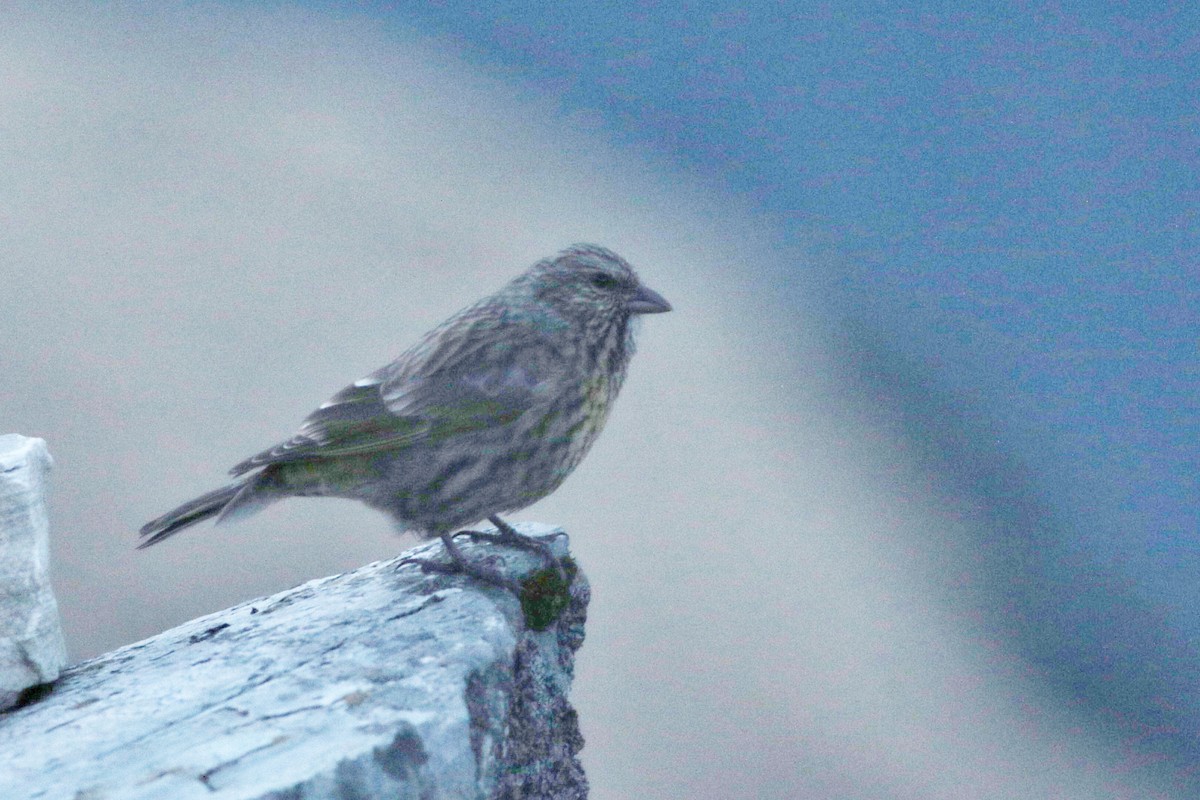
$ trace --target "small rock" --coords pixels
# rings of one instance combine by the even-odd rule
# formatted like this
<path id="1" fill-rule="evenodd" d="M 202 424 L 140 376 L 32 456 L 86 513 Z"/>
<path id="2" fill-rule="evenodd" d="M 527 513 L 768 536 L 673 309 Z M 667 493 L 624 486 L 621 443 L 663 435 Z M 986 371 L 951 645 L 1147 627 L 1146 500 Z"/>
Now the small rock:
<path id="1" fill-rule="evenodd" d="M 66 664 L 66 650 L 56 601 L 49 582 L 49 527 L 43 495 L 46 476 L 53 462 L 42 439 L 0 434 L 0 711 L 7 709 L 36 694 L 36 688 L 55 681 Z"/>

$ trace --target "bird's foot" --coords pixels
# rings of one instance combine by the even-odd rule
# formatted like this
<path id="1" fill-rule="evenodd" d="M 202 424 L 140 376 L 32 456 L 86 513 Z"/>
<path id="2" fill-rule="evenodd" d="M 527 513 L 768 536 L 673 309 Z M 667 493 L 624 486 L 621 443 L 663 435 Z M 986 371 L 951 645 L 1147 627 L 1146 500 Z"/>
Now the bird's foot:
<path id="1" fill-rule="evenodd" d="M 577 570 L 573 560 L 568 556 L 561 562 L 551 556 L 553 565 L 534 572 L 518 582 L 508 577 L 490 563 L 492 559 L 467 559 L 450 534 L 442 534 L 441 538 L 450 558 L 449 563 L 427 558 L 404 558 L 397 567 L 412 564 L 418 566 L 423 572 L 465 576 L 512 592 L 520 602 L 526 624 L 534 630 L 543 631 L 556 620 L 571 600 L 570 588 Z M 501 534 L 462 531 L 463 535 L 476 534 L 488 541 L 496 541 L 542 552 L 542 547 L 549 549 L 544 543 L 520 535 L 509 529 L 511 533 L 524 542 L 520 544 L 509 541 Z"/>
<path id="2" fill-rule="evenodd" d="M 499 546 L 508 546 L 536 553 L 543 559 L 548 569 L 553 570 L 562 582 L 569 585 L 570 581 L 562 564 L 554 554 L 552 548 L 544 541 L 521 534 L 497 516 L 490 516 L 489 520 L 496 527 L 497 532 L 466 530 L 455 533 L 452 537 L 466 536 L 473 541 L 486 541 Z"/>
<path id="3" fill-rule="evenodd" d="M 451 575 L 462 575 L 484 583 L 511 591 L 519 596 L 522 590 L 521 585 L 505 575 L 497 568 L 479 560 L 467 559 L 449 535 L 443 535 L 442 540 L 451 559 L 449 563 L 428 558 L 405 557 L 396 568 L 411 564 L 417 566 L 426 574 L 433 573 Z"/>

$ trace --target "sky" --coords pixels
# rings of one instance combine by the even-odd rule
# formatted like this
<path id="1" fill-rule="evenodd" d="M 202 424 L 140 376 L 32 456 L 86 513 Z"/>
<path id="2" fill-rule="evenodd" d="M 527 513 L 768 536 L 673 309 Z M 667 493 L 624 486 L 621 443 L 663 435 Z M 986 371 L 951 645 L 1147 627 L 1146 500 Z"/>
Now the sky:
<path id="1" fill-rule="evenodd" d="M 878 5 L 683 4 L 445 4 L 411 8 L 378 4 L 168 4 L 14 10 L 0 41 L 1 286 L 10 303 L 0 323 L 0 361 L 6 377 L 0 429 L 46 437 L 57 462 L 52 508 L 57 589 L 72 654 L 85 658 L 213 609 L 393 554 L 406 545 L 377 514 L 337 500 L 286 502 L 241 525 L 192 531 L 146 553 L 130 550 L 139 524 L 221 481 L 228 466 L 288 435 L 307 412 L 343 385 L 380 366 L 425 330 L 540 257 L 581 239 L 621 251 L 677 310 L 644 321 L 626 389 L 596 450 L 557 494 L 517 516 L 565 525 L 595 593 L 575 690 L 595 797 L 1178 797 L 1195 795 L 1200 717 L 1197 594 L 1198 200 L 1200 13 L 1182 5 L 1107 12 L 1021 5 L 908 13 Z"/>

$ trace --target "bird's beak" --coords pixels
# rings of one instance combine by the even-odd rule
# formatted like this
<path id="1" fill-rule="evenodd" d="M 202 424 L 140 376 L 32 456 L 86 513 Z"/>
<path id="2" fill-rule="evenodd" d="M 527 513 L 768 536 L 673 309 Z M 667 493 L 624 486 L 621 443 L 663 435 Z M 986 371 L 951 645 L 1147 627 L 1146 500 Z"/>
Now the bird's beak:
<path id="1" fill-rule="evenodd" d="M 644 286 L 639 286 L 636 292 L 626 303 L 626 307 L 630 313 L 635 314 L 668 312 L 672 310 L 671 304 L 657 292 Z"/>

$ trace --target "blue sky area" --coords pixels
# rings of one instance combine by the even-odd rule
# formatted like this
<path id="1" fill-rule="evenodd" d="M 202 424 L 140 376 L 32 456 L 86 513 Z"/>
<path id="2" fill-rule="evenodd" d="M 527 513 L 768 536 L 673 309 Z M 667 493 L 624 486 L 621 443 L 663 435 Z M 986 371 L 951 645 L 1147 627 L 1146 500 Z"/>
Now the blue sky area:
<path id="1" fill-rule="evenodd" d="M 898 11 L 890 4 L 524 2 L 344 6 L 446 39 L 477 64 L 559 101 L 563 113 L 597 121 L 607 137 L 749 203 L 807 258 L 752 276 L 788 295 L 815 284 L 793 278 L 808 270 L 835 306 L 852 362 L 846 372 L 879 399 L 880 412 L 920 442 L 954 491 L 981 501 L 1003 537 L 979 544 L 978 567 L 1007 611 L 992 624 L 1013 628 L 1051 684 L 1112 726 L 1152 726 L 1150 748 L 1186 766 L 1200 756 L 1200 626 L 1194 611 L 1200 587 L 1198 471 L 1200 464 L 1200 294 L 1200 12 L 1192 3 L 1070 9 L 1054 5 L 925 6 L 925 12 Z"/>

